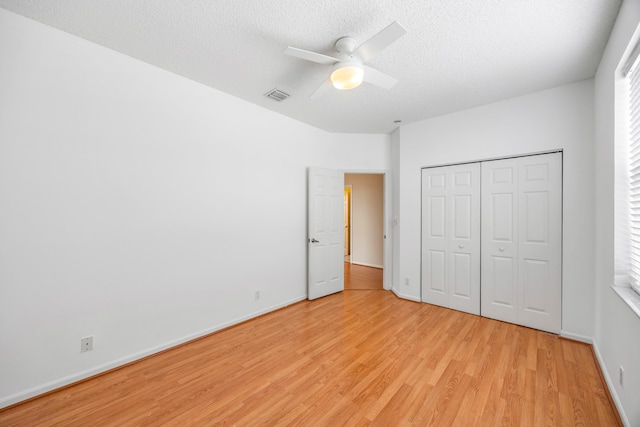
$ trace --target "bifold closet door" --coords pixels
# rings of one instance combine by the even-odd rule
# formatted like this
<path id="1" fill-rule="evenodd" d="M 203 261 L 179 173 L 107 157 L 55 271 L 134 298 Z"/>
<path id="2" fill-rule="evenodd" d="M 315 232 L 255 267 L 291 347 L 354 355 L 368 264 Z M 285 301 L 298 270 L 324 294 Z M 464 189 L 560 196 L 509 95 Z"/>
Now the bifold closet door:
<path id="1" fill-rule="evenodd" d="M 559 334 L 561 327 L 561 283 L 562 161 L 561 152 L 517 158 L 482 162 L 482 174 L 481 315 L 488 317 Z"/>
<path id="2" fill-rule="evenodd" d="M 474 314 L 480 314 L 480 163 L 468 164 L 422 169 L 422 301 Z"/>

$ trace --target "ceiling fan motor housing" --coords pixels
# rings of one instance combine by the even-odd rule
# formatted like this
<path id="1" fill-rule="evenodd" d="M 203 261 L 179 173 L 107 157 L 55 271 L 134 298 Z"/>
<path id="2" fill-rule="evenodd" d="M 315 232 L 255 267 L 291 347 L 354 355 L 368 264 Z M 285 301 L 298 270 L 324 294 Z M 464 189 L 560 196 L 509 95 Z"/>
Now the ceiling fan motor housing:
<path id="1" fill-rule="evenodd" d="M 356 40 L 352 37 L 346 36 L 348 37 L 343 37 L 339 39 L 335 42 L 335 47 L 338 52 L 344 54 L 349 55 L 354 52 L 357 46 Z"/>

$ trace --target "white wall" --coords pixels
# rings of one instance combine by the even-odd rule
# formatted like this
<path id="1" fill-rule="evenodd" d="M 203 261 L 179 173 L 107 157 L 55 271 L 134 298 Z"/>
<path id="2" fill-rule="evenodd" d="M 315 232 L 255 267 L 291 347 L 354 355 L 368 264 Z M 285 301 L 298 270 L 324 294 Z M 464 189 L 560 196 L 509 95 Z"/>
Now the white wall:
<path id="1" fill-rule="evenodd" d="M 562 326 L 563 334 L 575 338 L 589 340 L 593 334 L 594 289 L 593 270 L 594 217 L 593 212 L 593 80 L 588 80 L 404 126 L 400 131 L 399 248 L 399 282 L 394 283 L 395 292 L 412 299 L 420 299 L 421 167 L 503 157 L 563 149 L 563 283 Z M 409 278 L 409 285 L 405 285 L 405 278 Z"/>
<path id="2" fill-rule="evenodd" d="M 175 75 L 0 9 L 0 278 L 0 406 L 4 406 L 177 343 L 306 297 L 306 167 L 311 166 L 367 171 L 390 169 L 390 136 L 329 134 Z M 80 337 L 94 335 L 94 351 L 80 354 Z M 254 301 L 253 290 L 261 289 L 262 300 Z"/>
<path id="3" fill-rule="evenodd" d="M 595 190 L 596 231 L 595 254 L 595 302 L 596 314 L 594 344 L 604 369 L 603 373 L 628 425 L 635 426 L 640 425 L 640 405 L 637 400 L 640 395 L 640 320 L 610 287 L 614 282 L 614 175 L 615 111 L 624 111 L 620 100 L 616 101 L 615 84 L 616 80 L 615 71 L 640 21 L 640 0 L 624 0 L 614 28 L 596 75 L 595 82 L 596 155 L 595 160 L 596 185 Z M 618 372 L 620 365 L 625 369 L 625 383 L 623 388 L 618 382 Z"/>
<path id="4" fill-rule="evenodd" d="M 345 174 L 345 185 L 352 185 L 352 245 L 351 260 L 354 263 L 383 269 L 384 218 L 383 214 L 384 210 L 384 174 Z"/>

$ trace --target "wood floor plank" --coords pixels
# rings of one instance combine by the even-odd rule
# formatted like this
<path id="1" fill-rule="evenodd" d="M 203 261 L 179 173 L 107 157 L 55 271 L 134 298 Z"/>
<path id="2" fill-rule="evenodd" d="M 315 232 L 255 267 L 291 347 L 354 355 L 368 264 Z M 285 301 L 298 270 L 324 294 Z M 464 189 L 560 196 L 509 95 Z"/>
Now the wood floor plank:
<path id="1" fill-rule="evenodd" d="M 344 262 L 344 286 L 346 290 L 383 290 L 383 269 L 379 268 L 364 266 L 347 262 Z"/>
<path id="2" fill-rule="evenodd" d="M 177 425 L 303 425 L 396 426 L 575 425 L 613 426 L 622 425 L 607 393 L 590 346 L 542 332 L 431 305 L 402 300 L 391 293 L 377 290 L 349 290 L 317 300 L 301 302 L 75 385 L 0 412 L 1 426 L 100 425 Z"/>

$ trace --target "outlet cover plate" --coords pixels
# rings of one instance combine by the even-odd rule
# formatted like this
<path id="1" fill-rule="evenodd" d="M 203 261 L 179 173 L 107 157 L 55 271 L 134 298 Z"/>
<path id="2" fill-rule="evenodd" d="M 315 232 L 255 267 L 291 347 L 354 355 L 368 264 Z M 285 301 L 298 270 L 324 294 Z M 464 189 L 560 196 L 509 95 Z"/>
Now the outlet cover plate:
<path id="1" fill-rule="evenodd" d="M 81 353 L 94 350 L 93 349 L 93 336 L 87 336 L 89 337 L 85 337 L 81 338 Z"/>

